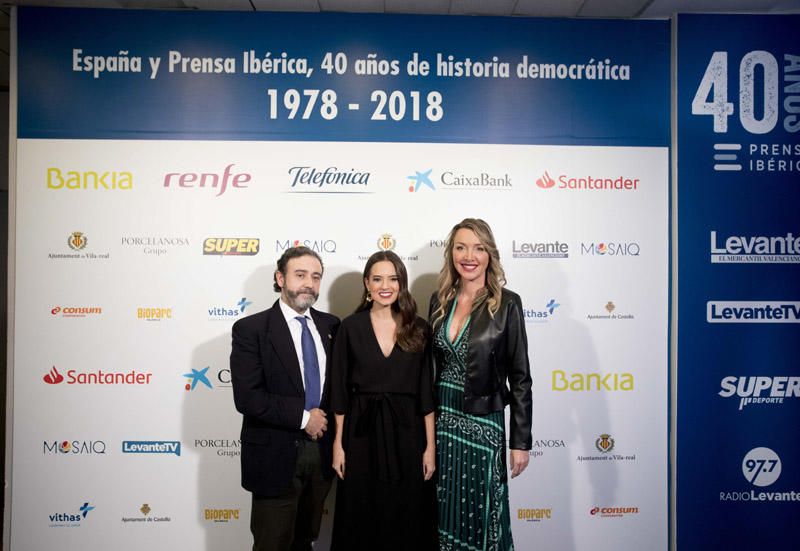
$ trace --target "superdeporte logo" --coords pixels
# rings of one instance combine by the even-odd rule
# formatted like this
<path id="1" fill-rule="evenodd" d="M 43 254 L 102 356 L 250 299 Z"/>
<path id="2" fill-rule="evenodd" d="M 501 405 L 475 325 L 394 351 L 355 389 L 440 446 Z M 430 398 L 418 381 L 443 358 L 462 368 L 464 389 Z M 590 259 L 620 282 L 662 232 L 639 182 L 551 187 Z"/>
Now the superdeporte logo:
<path id="1" fill-rule="evenodd" d="M 178 441 L 122 441 L 122 452 L 130 454 L 173 454 L 177 456 L 181 456 L 181 443 Z"/>
<path id="2" fill-rule="evenodd" d="M 174 172 L 165 174 L 163 188 L 199 188 L 203 189 L 207 188 L 216 192 L 215 196 L 219 197 L 225 193 L 229 186 L 235 189 L 247 188 L 249 183 L 252 179 L 252 175 L 248 173 L 240 173 L 234 172 L 234 164 L 232 163 L 226 166 L 222 172 L 208 172 L 204 173 L 190 172 L 180 173 Z"/>
<path id="3" fill-rule="evenodd" d="M 59 372 L 54 365 L 51 370 L 43 376 L 44 382 L 50 385 L 55 385 L 64 382 L 68 385 L 149 385 L 151 381 L 152 373 L 133 370 L 126 372 L 106 372 L 101 370 L 97 370 L 89 372 L 82 372 L 72 369 L 66 371 L 66 377 Z"/>
<path id="4" fill-rule="evenodd" d="M 535 182 L 538 187 L 544 189 L 565 189 L 574 191 L 593 190 L 624 191 L 637 191 L 640 180 L 637 178 L 632 178 L 621 175 L 604 176 L 592 175 L 584 175 L 578 176 L 561 174 L 553 178 L 548 171 L 544 171 L 542 175 Z"/>
<path id="5" fill-rule="evenodd" d="M 227 255 L 240 256 L 252 256 L 258 254 L 260 247 L 260 240 L 257 238 L 242 238 L 220 237 L 209 237 L 204 240 L 203 245 L 203 254 L 208 255 L 229 256 Z"/>
<path id="6" fill-rule="evenodd" d="M 774 405 L 783 404 L 785 398 L 800 398 L 800 376 L 726 376 L 721 381 L 721 389 L 717 394 L 723 398 L 739 397 L 739 411 L 743 410 L 746 405 Z"/>
<path id="7" fill-rule="evenodd" d="M 707 301 L 707 323 L 800 323 L 800 302 L 790 301 Z"/>
<path id="8" fill-rule="evenodd" d="M 750 450 L 744 457 L 741 464 L 741 472 L 748 483 L 759 488 L 764 488 L 777 482 L 783 470 L 783 466 L 779 455 L 772 449 L 765 447 L 757 447 Z M 719 493 L 719 501 L 746 502 L 787 502 L 796 503 L 800 501 L 800 491 L 795 490 L 783 491 L 763 491 L 757 492 L 752 489 L 748 491 L 723 491 Z"/>
<path id="9" fill-rule="evenodd" d="M 790 232 L 783 236 L 773 236 L 759 235 L 718 237 L 717 232 L 712 230 L 710 234 L 710 258 L 712 263 L 800 263 L 800 236 L 795 236 Z M 720 242 L 724 239 L 724 246 L 720 246 Z"/>

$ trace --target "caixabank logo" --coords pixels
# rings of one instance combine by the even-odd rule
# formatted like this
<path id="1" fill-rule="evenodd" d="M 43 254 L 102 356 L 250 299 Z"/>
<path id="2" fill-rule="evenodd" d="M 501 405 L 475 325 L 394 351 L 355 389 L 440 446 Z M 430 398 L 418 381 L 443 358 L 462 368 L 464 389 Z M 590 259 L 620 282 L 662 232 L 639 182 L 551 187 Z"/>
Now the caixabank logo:
<path id="1" fill-rule="evenodd" d="M 750 376 L 731 376 L 722 377 L 718 394 L 723 399 L 738 398 L 738 410 L 742 411 L 746 407 L 751 405 L 762 406 L 770 406 L 783 405 L 787 399 L 800 398 L 800 376 L 768 376 L 764 375 Z M 794 401 L 796 405 L 799 401 Z"/>
<path id="2" fill-rule="evenodd" d="M 50 441 L 43 441 L 42 453 L 45 455 L 64 456 L 93 455 L 106 455 L 107 451 L 107 447 L 105 441 L 101 440 L 52 440 Z"/>
<path id="3" fill-rule="evenodd" d="M 638 190 L 640 179 L 620 174 L 605 175 L 597 174 L 556 174 L 554 178 L 549 171 L 545 170 L 535 181 L 536 187 L 547 190 L 586 191 L 601 192 L 605 191 L 612 192 L 617 191 L 621 192 Z"/>
<path id="4" fill-rule="evenodd" d="M 203 255 L 222 256 L 253 256 L 258 254 L 260 249 L 260 239 L 256 238 L 228 237 L 207 237 L 203 243 Z"/>
<path id="5" fill-rule="evenodd" d="M 154 512 L 149 503 L 143 503 L 138 509 L 138 514 L 135 513 L 129 516 L 123 516 L 120 521 L 124 524 L 136 524 L 140 525 L 144 524 L 150 526 L 156 526 L 171 522 L 172 520 L 171 516 L 162 514 L 163 512 Z"/>
<path id="6" fill-rule="evenodd" d="M 221 389 L 232 388 L 231 379 L 231 373 L 229 368 L 223 368 L 219 369 L 214 372 L 210 372 L 211 368 L 210 365 L 200 369 L 191 368 L 190 372 L 182 374 L 185 379 L 185 383 L 184 388 L 187 392 L 191 392 L 197 389 Z"/>
<path id="7" fill-rule="evenodd" d="M 48 253 L 48 258 L 52 260 L 63 260 L 76 259 L 93 261 L 110 260 L 110 252 L 93 250 L 90 244 L 89 236 L 81 231 L 74 231 L 66 237 L 66 243 L 61 251 Z"/>
<path id="8" fill-rule="evenodd" d="M 48 515 L 49 528 L 76 528 L 80 527 L 86 522 L 90 512 L 94 510 L 95 506 L 90 505 L 90 501 L 86 501 L 74 510 L 68 510 L 64 512 L 55 512 Z"/>
<path id="9" fill-rule="evenodd" d="M 767 447 L 756 447 L 747 452 L 741 461 L 741 472 L 747 483 L 759 489 L 770 487 L 778 481 L 783 471 L 783 466 L 780 456 L 773 450 Z M 795 504 L 800 501 L 800 491 L 796 489 L 777 488 L 766 491 L 758 491 L 752 488 L 746 489 L 739 488 L 719 492 L 719 498 L 720 502 L 787 503 Z"/>
<path id="10" fill-rule="evenodd" d="M 791 231 L 784 235 L 734 235 L 718 234 L 716 230 L 710 230 L 710 263 L 755 263 L 778 264 L 791 264 L 800 263 L 800 235 L 795 236 Z"/>
<path id="11" fill-rule="evenodd" d="M 81 371 L 74 369 L 69 369 L 63 374 L 54 366 L 43 377 L 43 381 L 49 385 L 58 385 L 62 384 L 71 385 L 126 386 L 137 386 L 148 385 L 151 383 L 152 373 L 133 370 L 122 372 L 112 372 L 100 370 L 88 371 Z"/>

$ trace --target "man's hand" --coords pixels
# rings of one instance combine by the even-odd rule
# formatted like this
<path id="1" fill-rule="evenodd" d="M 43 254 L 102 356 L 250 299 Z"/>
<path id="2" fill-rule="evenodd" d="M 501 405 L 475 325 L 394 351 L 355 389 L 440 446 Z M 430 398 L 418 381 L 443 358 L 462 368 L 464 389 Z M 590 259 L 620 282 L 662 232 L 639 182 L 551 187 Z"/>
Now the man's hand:
<path id="1" fill-rule="evenodd" d="M 523 472 L 528 465 L 530 456 L 528 450 L 522 450 L 510 449 L 510 456 L 511 478 L 514 478 Z"/>
<path id="2" fill-rule="evenodd" d="M 327 428 L 327 420 L 325 412 L 317 407 L 309 411 L 310 416 L 305 428 L 306 433 L 314 440 L 322 437 Z"/>

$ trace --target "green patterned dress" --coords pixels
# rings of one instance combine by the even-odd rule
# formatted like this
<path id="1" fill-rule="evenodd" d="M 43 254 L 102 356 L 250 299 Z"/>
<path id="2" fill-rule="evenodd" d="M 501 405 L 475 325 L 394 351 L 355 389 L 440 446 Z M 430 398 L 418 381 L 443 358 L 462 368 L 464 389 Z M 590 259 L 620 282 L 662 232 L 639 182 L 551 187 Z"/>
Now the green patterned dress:
<path id="1" fill-rule="evenodd" d="M 453 308 L 446 321 L 435 334 L 434 343 L 437 358 L 442 360 L 436 385 L 439 403 L 436 420 L 436 444 L 438 479 L 437 489 L 440 551 L 508 551 L 514 549 L 511 534 L 506 470 L 504 416 L 503 410 L 485 415 L 463 413 L 464 389 L 469 340 L 469 319 L 453 344 L 448 338 Z"/>

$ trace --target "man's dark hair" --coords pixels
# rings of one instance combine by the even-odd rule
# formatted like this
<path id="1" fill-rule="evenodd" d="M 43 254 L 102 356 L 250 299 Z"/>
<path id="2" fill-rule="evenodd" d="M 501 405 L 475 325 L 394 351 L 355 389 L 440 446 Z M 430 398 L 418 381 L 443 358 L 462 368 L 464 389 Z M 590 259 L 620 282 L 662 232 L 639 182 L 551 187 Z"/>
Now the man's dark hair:
<path id="1" fill-rule="evenodd" d="M 311 256 L 316 258 L 319 262 L 324 273 L 324 265 L 322 259 L 319 254 L 308 247 L 304 246 L 296 246 L 287 249 L 278 260 L 276 272 L 280 272 L 285 279 L 286 275 L 286 271 L 289 260 L 304 256 Z M 276 274 L 273 274 L 274 283 L 273 287 L 274 291 L 280 293 L 282 288 L 278 286 Z"/>

